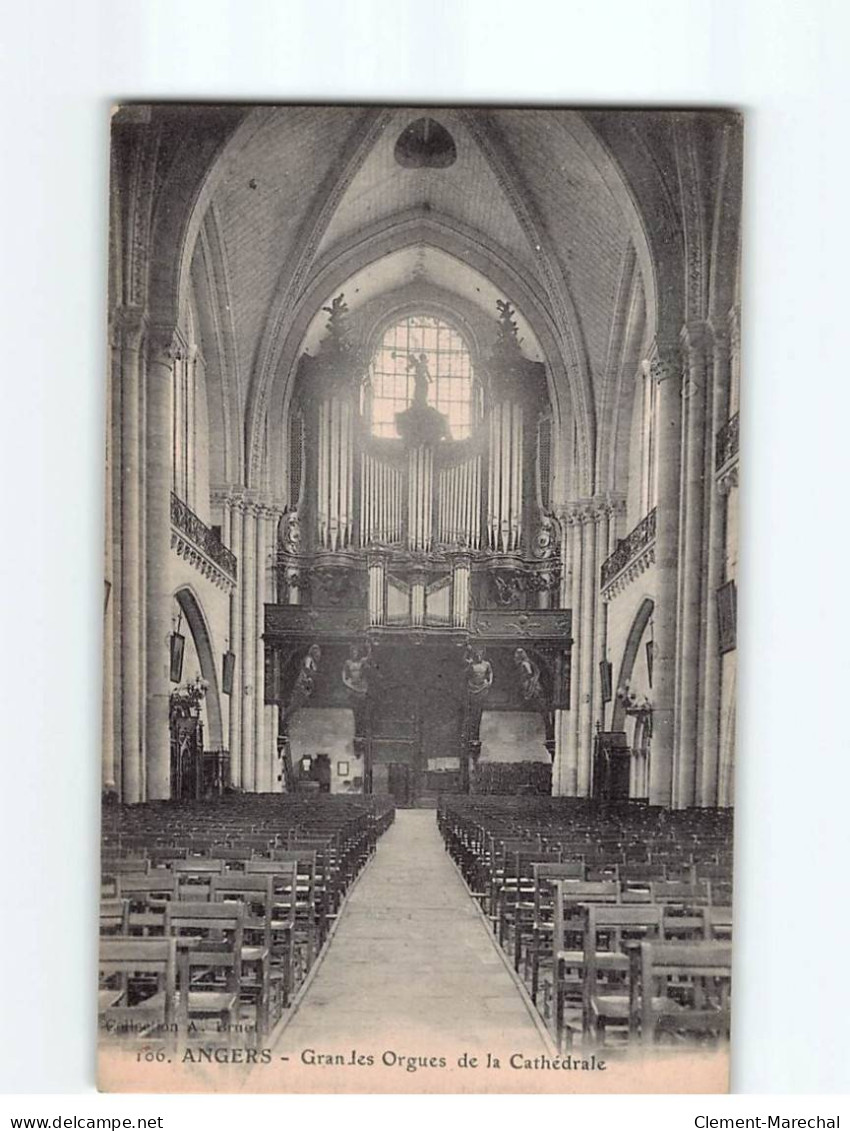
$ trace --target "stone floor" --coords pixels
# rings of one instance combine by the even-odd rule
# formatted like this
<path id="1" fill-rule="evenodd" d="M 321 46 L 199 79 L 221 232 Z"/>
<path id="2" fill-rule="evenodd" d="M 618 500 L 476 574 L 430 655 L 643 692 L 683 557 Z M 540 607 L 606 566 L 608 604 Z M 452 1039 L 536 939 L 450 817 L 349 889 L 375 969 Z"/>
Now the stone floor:
<path id="1" fill-rule="evenodd" d="M 546 1051 L 543 1039 L 511 974 L 503 962 L 487 928 L 443 846 L 433 810 L 402 810 L 379 843 L 376 855 L 350 895 L 328 951 L 295 1016 L 283 1032 L 274 1053 L 299 1060 L 307 1049 L 324 1054 L 382 1054 L 386 1049 L 422 1056 L 434 1054 L 455 1057 L 467 1049 L 474 1054 L 508 1055 L 520 1049 L 530 1057 Z"/>

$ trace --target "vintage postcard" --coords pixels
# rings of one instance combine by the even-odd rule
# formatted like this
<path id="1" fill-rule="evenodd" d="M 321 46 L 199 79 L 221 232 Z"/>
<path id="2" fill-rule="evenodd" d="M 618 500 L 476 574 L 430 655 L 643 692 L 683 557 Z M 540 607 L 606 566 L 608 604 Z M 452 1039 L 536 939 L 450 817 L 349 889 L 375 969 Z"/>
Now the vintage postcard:
<path id="1" fill-rule="evenodd" d="M 731 996 L 733 787 L 735 752 L 738 439 L 742 118 L 734 110 L 123 104 L 111 116 L 109 367 L 104 614 L 105 670 L 99 992 L 99 1087 L 112 1091 L 422 1092 L 724 1092 L 728 1086 Z"/>

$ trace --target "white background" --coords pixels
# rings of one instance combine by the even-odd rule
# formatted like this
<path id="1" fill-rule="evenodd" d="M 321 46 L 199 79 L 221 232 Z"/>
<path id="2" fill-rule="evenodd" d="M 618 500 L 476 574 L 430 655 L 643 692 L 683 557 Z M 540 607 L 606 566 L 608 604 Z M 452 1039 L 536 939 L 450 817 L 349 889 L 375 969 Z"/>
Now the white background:
<path id="1" fill-rule="evenodd" d="M 350 1 L 43 0 L 6 9 L 0 31 L 2 114 L 0 193 L 0 451 L 2 492 L 0 734 L 3 752 L 0 1004 L 0 1091 L 88 1095 L 14 1102 L 28 1114 L 169 1113 L 166 1126 L 245 1119 L 248 1101 L 181 1101 L 101 1099 L 93 1094 L 95 892 L 99 766 L 102 492 L 108 107 L 121 98 L 419 101 L 733 105 L 746 110 L 746 170 L 740 720 L 736 861 L 736 970 L 733 1089 L 797 1095 L 798 1099 L 746 1100 L 540 1101 L 536 1117 L 692 1127 L 696 1112 L 815 1114 L 809 1093 L 850 1091 L 848 840 L 848 560 L 848 250 L 848 8 L 839 0 L 558 0 Z M 378 1113 L 443 1117 L 429 1102 L 270 1099 L 257 1117 L 360 1119 Z M 526 1120 L 529 1100 L 465 1101 L 456 1114 Z"/>

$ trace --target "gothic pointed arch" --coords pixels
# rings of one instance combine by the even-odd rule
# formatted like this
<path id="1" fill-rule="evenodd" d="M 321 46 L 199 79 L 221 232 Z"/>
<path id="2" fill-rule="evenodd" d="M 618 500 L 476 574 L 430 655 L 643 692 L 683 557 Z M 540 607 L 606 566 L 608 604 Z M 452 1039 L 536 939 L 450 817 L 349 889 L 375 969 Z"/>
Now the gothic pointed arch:
<path id="1" fill-rule="evenodd" d="M 215 750 L 223 750 L 227 745 L 224 738 L 216 659 L 209 627 L 199 599 L 191 587 L 183 585 L 174 595 L 189 627 L 201 666 L 201 675 L 208 685 L 205 699 L 211 748 Z"/>

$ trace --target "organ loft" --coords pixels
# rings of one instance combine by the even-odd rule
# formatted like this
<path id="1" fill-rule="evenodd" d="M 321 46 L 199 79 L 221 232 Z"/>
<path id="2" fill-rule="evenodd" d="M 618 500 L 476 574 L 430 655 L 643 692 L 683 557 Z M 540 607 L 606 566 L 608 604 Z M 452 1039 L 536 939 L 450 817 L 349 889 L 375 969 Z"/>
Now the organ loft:
<path id="1" fill-rule="evenodd" d="M 366 792 L 391 793 L 404 803 L 446 790 L 466 792 L 481 756 L 481 720 L 498 726 L 505 712 L 522 721 L 526 741 L 537 746 L 539 759 L 550 763 L 555 751 L 554 712 L 569 702 L 570 610 L 562 607 L 562 530 L 551 510 L 551 413 L 545 364 L 525 357 L 512 305 L 497 299 L 488 342 L 480 343 L 437 313 L 412 313 L 361 333 L 341 293 L 323 311 L 328 321 L 316 351 L 300 357 L 290 411 L 289 505 L 280 519 L 275 557 L 278 601 L 265 607 L 266 699 L 277 707 L 279 772 L 285 785 L 296 780 L 290 733 L 304 707 L 349 710 L 356 772 Z"/>

